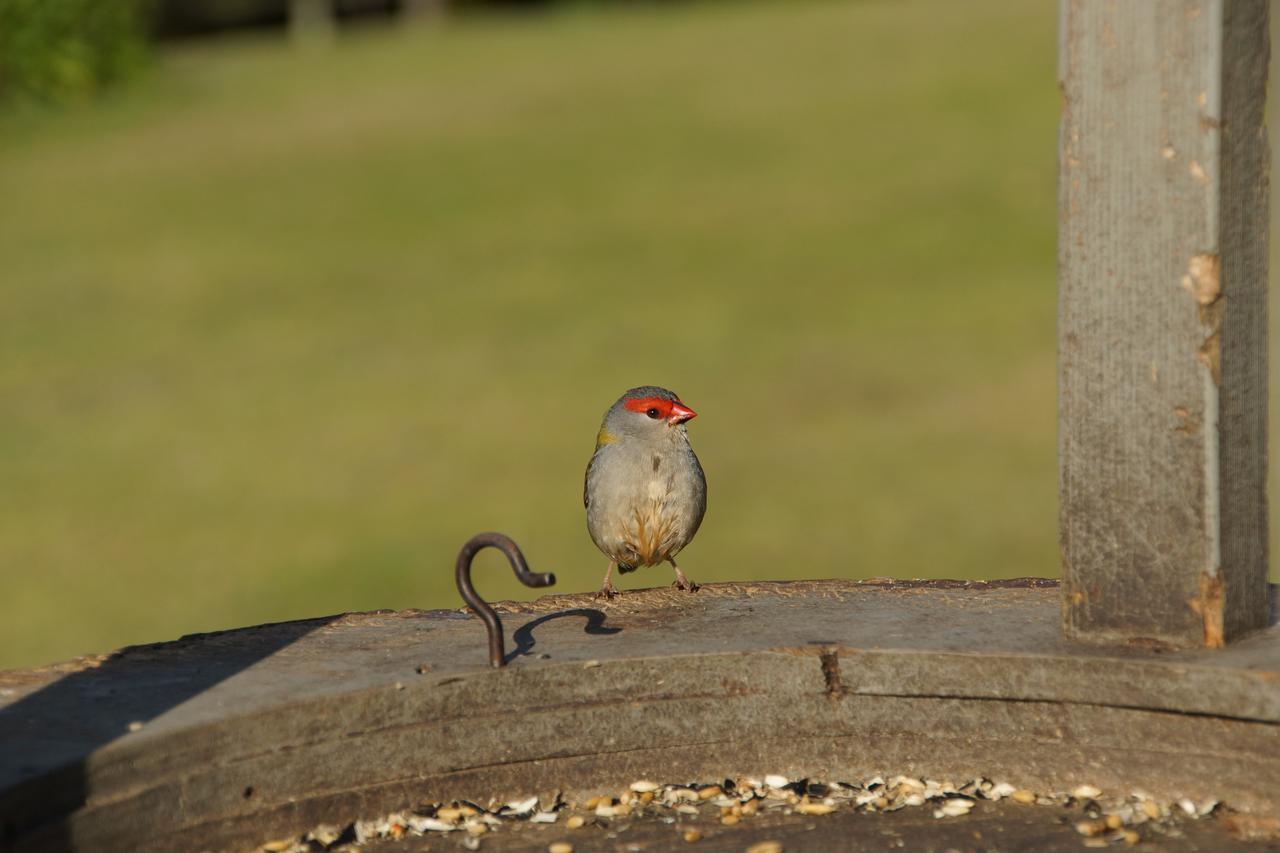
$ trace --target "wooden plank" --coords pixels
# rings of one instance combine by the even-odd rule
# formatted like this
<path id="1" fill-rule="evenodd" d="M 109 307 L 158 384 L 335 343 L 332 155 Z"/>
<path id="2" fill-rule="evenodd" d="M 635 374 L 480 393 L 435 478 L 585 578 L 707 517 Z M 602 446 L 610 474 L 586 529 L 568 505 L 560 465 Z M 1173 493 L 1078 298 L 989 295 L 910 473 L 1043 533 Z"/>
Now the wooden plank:
<path id="1" fill-rule="evenodd" d="M 1268 151 L 1263 118 L 1269 44 L 1266 0 L 1166 0 L 1140 3 L 1065 0 L 1060 4 L 1060 78 L 1063 100 L 1060 142 L 1059 293 L 1059 464 L 1064 626 L 1068 636 L 1087 641 L 1216 646 L 1267 623 L 1266 408 L 1267 358 L 1266 346 Z"/>
<path id="2" fill-rule="evenodd" d="M 499 605 L 514 654 L 508 668 L 490 669 L 481 620 L 453 611 L 353 614 L 204 635 L 48 668 L 0 673 L 0 842 L 10 837 L 16 849 L 240 849 L 323 822 L 387 813 L 418 799 L 511 797 L 555 789 L 581 791 L 649 776 L 687 779 L 774 772 L 856 779 L 901 772 L 958 779 L 983 774 L 1055 791 L 1087 782 L 1110 790 L 1142 789 L 1162 798 L 1224 799 L 1236 809 L 1280 811 L 1280 625 L 1225 649 L 1161 653 L 1069 643 L 1059 632 L 1059 595 L 1052 582 L 1025 580 L 998 583 L 829 581 L 705 585 L 695 596 L 665 589 L 632 592 L 604 605 L 587 593 Z"/>

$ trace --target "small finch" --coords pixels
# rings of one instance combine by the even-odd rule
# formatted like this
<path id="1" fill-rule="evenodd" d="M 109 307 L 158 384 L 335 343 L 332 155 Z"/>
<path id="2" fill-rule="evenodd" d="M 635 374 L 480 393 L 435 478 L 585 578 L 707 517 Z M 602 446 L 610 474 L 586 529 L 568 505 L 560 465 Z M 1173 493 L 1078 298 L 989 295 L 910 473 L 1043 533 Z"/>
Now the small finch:
<path id="1" fill-rule="evenodd" d="M 605 414 L 585 476 L 584 495 L 588 530 L 594 543 L 611 561 L 598 596 L 608 598 L 618 594 L 610 579 L 615 566 L 622 573 L 667 561 L 675 571 L 674 587 L 692 592 L 697 589 L 676 564 L 674 557 L 694 538 L 706 509 L 706 483 L 703 471 L 689 441 L 685 424 L 696 415 L 673 392 L 655 386 L 643 386 L 626 391 Z"/>

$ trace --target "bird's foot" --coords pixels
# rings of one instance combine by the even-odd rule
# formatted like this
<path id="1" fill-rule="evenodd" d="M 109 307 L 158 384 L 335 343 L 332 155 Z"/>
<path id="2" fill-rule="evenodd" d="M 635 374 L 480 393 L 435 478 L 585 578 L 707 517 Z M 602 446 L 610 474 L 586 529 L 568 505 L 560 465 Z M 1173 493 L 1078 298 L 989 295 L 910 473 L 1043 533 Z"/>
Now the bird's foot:
<path id="1" fill-rule="evenodd" d="M 598 599 L 611 600 L 621 594 L 610 582 L 605 582 L 594 598 Z"/>
<path id="2" fill-rule="evenodd" d="M 698 591 L 699 585 L 689 579 L 682 573 L 677 570 L 677 575 L 675 581 L 671 584 L 675 589 L 685 591 L 692 593 Z"/>

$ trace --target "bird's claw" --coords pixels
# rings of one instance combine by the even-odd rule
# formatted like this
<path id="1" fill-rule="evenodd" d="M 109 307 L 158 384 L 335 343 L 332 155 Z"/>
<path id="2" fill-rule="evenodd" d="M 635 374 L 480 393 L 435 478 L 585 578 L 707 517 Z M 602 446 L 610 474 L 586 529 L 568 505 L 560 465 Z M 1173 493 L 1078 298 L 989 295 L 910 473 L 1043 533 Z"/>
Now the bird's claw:
<path id="1" fill-rule="evenodd" d="M 597 599 L 602 599 L 607 601 L 617 597 L 620 595 L 619 591 L 610 583 L 605 583 L 597 593 L 595 597 Z"/>
<path id="2" fill-rule="evenodd" d="M 700 588 L 699 584 L 685 578 L 674 580 L 672 585 L 675 589 L 690 592 L 690 593 L 697 592 Z"/>

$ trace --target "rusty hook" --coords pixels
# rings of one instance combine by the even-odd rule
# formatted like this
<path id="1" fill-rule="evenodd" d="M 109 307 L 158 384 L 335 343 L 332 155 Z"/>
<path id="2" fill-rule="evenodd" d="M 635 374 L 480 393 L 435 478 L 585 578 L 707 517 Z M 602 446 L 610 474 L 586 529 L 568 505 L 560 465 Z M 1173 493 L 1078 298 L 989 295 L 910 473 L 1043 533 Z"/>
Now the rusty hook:
<path id="1" fill-rule="evenodd" d="M 495 611 L 476 592 L 470 577 L 471 563 L 478 552 L 487 547 L 493 547 L 504 553 L 518 579 L 528 587 L 543 587 L 555 584 L 555 575 L 551 573 L 535 573 L 530 571 L 520 549 L 511 538 L 501 533 L 488 532 L 475 535 L 465 543 L 458 555 L 455 572 L 457 587 L 463 599 L 484 621 L 488 633 L 490 662 L 492 667 L 499 668 L 505 666 L 504 638 L 501 623 Z"/>

